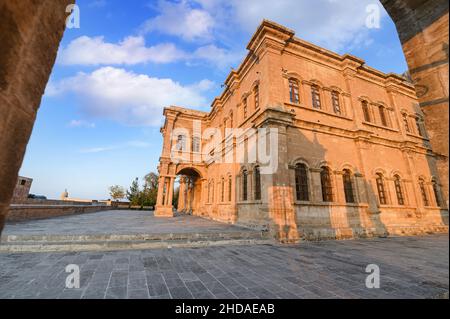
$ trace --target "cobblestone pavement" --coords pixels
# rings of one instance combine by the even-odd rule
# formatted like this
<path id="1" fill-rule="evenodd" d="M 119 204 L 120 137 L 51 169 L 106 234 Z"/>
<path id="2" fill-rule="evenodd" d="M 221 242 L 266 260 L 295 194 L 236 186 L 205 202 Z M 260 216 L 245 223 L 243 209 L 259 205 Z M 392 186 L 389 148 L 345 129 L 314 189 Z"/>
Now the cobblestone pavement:
<path id="1" fill-rule="evenodd" d="M 338 241 L 308 242 L 288 246 L 276 245 L 234 246 L 136 251 L 63 253 L 0 254 L 0 298 L 238 298 L 433 298 L 448 294 L 449 278 L 449 240 L 447 235 L 436 236 Z M 65 289 L 65 267 L 69 264 L 78 264 L 81 270 L 81 289 Z M 381 289 L 366 289 L 365 284 L 365 269 L 368 264 L 376 264 L 380 267 Z"/>
<path id="2" fill-rule="evenodd" d="M 155 218 L 152 211 L 111 210 L 102 212 L 69 216 L 15 223 L 7 223 L 2 235 L 78 235 L 107 234 L 141 234 L 164 233 L 215 232 L 240 231 L 251 231 L 244 228 L 218 222 L 193 216 L 177 216 L 173 218 Z"/>

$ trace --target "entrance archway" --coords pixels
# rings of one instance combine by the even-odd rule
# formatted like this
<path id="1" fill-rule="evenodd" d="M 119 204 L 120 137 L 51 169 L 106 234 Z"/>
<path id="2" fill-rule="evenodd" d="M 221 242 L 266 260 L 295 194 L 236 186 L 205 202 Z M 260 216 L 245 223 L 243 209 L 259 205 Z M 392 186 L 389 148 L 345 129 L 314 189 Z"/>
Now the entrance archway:
<path id="1" fill-rule="evenodd" d="M 197 215 L 200 208 L 202 186 L 200 173 L 196 169 L 192 168 L 182 168 L 177 174 L 179 177 L 179 194 L 177 210 L 179 213 L 193 215 Z"/>

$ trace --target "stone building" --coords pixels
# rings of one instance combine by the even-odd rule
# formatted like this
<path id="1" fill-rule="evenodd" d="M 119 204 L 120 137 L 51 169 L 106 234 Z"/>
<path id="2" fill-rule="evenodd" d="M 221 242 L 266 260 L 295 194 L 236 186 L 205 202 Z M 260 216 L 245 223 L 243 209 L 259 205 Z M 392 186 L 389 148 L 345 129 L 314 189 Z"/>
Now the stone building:
<path id="1" fill-rule="evenodd" d="M 164 109 L 165 123 L 161 130 L 164 139 L 159 168 L 160 178 L 156 210 L 156 216 L 173 216 L 172 202 L 175 179 L 179 176 L 180 190 L 178 210 L 221 221 L 268 230 L 281 241 L 294 241 L 300 238 L 345 238 L 349 237 L 448 231 L 448 211 L 441 190 L 441 182 L 437 173 L 436 156 L 432 151 L 413 85 L 397 74 L 386 74 L 367 66 L 363 60 L 347 54 L 339 55 L 297 38 L 293 31 L 265 19 L 248 44 L 248 54 L 237 70 L 233 70 L 226 79 L 224 92 L 213 103 L 209 113 L 172 106 Z M 272 162 L 277 162 L 274 170 L 267 169 L 258 149 L 256 160 L 251 151 L 260 147 L 269 149 Z M 269 128 L 276 132 L 276 140 L 270 139 Z M 237 149 L 244 150 L 243 158 Z"/>
<path id="2" fill-rule="evenodd" d="M 20 203 L 26 201 L 28 197 L 31 187 L 33 179 L 25 177 L 19 176 L 14 190 L 12 201 L 12 203 Z"/>

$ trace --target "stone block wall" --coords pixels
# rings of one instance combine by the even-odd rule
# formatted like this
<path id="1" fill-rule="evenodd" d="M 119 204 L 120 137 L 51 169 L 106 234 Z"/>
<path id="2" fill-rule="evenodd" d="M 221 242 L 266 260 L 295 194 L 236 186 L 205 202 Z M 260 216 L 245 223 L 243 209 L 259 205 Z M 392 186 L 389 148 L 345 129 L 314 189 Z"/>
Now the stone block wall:
<path id="1" fill-rule="evenodd" d="M 110 210 L 113 208 L 110 206 L 80 205 L 11 205 L 5 222 L 18 222 L 30 220 L 53 218 L 53 217 L 66 216 L 78 214 L 84 214 Z"/>
<path id="2" fill-rule="evenodd" d="M 0 233 L 3 226 L 25 152 L 26 147 L 30 137 L 38 108 L 54 63 L 60 41 L 63 35 L 67 15 L 66 10 L 67 5 L 74 3 L 74 0 L 22 0 L 18 1 L 0 1 L 0 41 L 1 45 L 0 56 L 0 195 Z"/>

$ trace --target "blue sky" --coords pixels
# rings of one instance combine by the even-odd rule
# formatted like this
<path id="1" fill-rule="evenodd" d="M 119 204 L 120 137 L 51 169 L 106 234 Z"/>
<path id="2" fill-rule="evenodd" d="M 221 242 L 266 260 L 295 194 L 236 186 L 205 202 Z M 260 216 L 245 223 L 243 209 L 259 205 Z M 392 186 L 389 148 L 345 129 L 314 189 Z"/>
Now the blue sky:
<path id="1" fill-rule="evenodd" d="M 220 94 L 222 85 L 231 67 L 237 67 L 244 56 L 246 44 L 262 19 L 267 18 L 294 29 L 298 37 L 340 53 L 350 53 L 364 59 L 368 65 L 386 72 L 403 73 L 407 68 L 394 25 L 377 0 L 277 0 L 179 0 L 165 1 L 77 0 L 80 11 L 80 29 L 66 29 L 58 54 L 57 60 L 39 110 L 37 119 L 20 174 L 34 179 L 31 192 L 56 199 L 67 187 L 70 197 L 100 199 L 108 198 L 108 186 L 116 184 L 128 187 L 133 179 L 156 169 L 161 150 L 162 139 L 159 129 L 163 120 L 162 107 L 172 104 L 208 111 L 213 98 Z M 380 8 L 380 28 L 366 28 L 367 8 L 374 4 Z"/>

